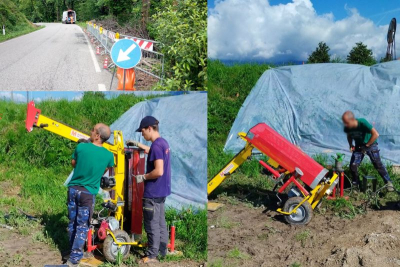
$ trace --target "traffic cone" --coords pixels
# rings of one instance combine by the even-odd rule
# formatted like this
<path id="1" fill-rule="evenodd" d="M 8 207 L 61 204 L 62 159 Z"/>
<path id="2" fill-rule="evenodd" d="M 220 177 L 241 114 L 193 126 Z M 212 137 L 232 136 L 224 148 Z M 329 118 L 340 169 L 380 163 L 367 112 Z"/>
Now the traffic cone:
<path id="1" fill-rule="evenodd" d="M 103 68 L 106 69 L 108 68 L 108 57 L 106 57 L 104 61 Z"/>
<path id="2" fill-rule="evenodd" d="M 100 53 L 100 48 L 101 47 L 97 46 L 96 53 L 98 56 Z"/>

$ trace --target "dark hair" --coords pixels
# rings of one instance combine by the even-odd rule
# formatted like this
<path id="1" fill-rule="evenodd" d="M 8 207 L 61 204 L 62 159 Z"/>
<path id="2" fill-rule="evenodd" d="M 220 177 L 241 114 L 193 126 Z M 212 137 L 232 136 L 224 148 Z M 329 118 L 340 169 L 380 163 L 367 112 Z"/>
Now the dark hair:
<path id="1" fill-rule="evenodd" d="M 154 130 L 158 132 L 159 130 L 159 125 L 158 127 L 159 121 L 156 120 L 156 124 L 155 124 L 151 126 L 148 127 L 150 127 Z"/>

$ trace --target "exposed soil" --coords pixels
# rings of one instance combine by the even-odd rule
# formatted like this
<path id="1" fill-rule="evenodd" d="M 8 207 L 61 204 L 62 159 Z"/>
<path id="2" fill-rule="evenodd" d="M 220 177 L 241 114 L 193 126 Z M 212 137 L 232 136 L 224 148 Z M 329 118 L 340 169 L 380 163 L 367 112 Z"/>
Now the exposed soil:
<path id="1" fill-rule="evenodd" d="M 241 202 L 232 204 L 225 202 L 225 206 L 214 212 L 209 212 L 208 217 L 209 230 L 208 235 L 208 262 L 213 266 L 275 266 L 312 267 L 316 266 L 339 267 L 353 267 L 362 266 L 373 267 L 377 266 L 382 267 L 400 266 L 400 212 L 396 210 L 396 206 L 382 210 L 368 210 L 366 214 L 356 216 L 353 220 L 343 219 L 333 214 L 319 214 L 315 212 L 312 221 L 306 226 L 292 226 L 285 223 L 281 215 L 274 211 L 251 207 Z"/>
<path id="2" fill-rule="evenodd" d="M 16 267 L 23 266 L 42 267 L 45 265 L 60 265 L 63 263 L 60 251 L 44 243 L 38 241 L 34 241 L 31 234 L 27 235 L 21 235 L 12 230 L 0 227 L 0 266 L 5 267 Z M 148 265 L 145 266 L 158 266 L 173 267 L 171 266 L 188 267 L 203 266 L 205 265 L 194 261 L 186 260 L 175 262 L 166 262 Z M 131 266 L 133 265 L 122 265 L 121 267 Z"/>
<path id="3" fill-rule="evenodd" d="M 0 223 L 0 267 L 20 267 L 24 266 L 35 267 L 42 267 L 46 265 L 61 265 L 63 262 L 61 252 L 53 245 L 43 242 L 40 234 L 43 230 L 36 226 L 28 227 L 29 229 L 22 234 L 14 227 L 10 228 L 10 226 Z M 183 267 L 192 267 L 205 266 L 205 264 L 189 260 L 182 260 L 145 265 L 151 267 L 151 266 L 170 267 L 174 266 Z M 3 196 L 19 198 L 20 187 L 12 185 L 12 183 L 8 181 L 1 181 L 0 183 L 1 193 L 0 198 Z M 0 206 L 0 210 L 4 212 L 9 208 L 6 206 Z M 96 258 L 105 261 L 102 257 L 100 253 L 96 253 Z M 137 266 L 136 264 L 127 265 L 123 264 L 120 267 Z M 132 250 L 131 255 L 136 252 Z"/>

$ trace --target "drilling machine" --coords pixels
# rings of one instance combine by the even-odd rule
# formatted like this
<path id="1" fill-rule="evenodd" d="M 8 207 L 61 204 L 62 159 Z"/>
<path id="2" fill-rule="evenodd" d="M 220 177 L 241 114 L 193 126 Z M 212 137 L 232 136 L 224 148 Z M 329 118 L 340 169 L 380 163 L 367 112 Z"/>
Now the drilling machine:
<path id="1" fill-rule="evenodd" d="M 87 251 L 91 252 L 98 248 L 109 262 L 116 262 L 118 255 L 118 251 L 125 259 L 129 254 L 131 246 L 141 248 L 146 247 L 146 244 L 140 242 L 140 238 L 142 233 L 142 221 L 143 217 L 142 208 L 142 201 L 144 189 L 144 183 L 137 184 L 134 175 L 145 174 L 145 155 L 143 150 L 124 147 L 123 136 L 121 131 L 114 131 L 114 144 L 106 142 L 103 145 L 106 149 L 113 153 L 114 157 L 115 166 L 107 171 L 105 176 L 101 177 L 101 189 L 109 193 L 110 199 L 105 199 L 102 205 L 103 209 L 97 213 L 97 218 L 92 218 L 91 225 L 87 238 Z M 41 110 L 35 107 L 34 100 L 28 103 L 25 125 L 28 132 L 32 132 L 34 127 L 41 128 L 51 132 L 75 142 L 87 142 L 90 136 L 65 124 L 54 120 L 41 114 Z M 169 248 L 170 252 L 174 252 L 175 247 L 175 226 L 171 226 L 171 234 Z M 107 211 L 107 215 L 103 217 L 99 216 L 105 208 Z"/>
<path id="2" fill-rule="evenodd" d="M 247 134 L 241 131 L 238 136 L 246 142 L 244 148 L 208 182 L 208 196 L 227 178 L 248 159 L 252 156 L 253 150 L 256 149 L 268 158 L 268 162 L 259 159 L 259 163 L 270 173 L 275 184 L 274 191 L 277 191 L 278 204 L 283 207 L 276 210 L 285 216 L 285 220 L 290 224 L 299 225 L 304 225 L 310 222 L 313 214 L 313 210 L 320 202 L 323 197 L 330 194 L 337 183 L 338 174 L 334 173 L 329 179 L 328 174 L 328 170 L 324 168 L 313 159 L 296 146 L 287 140 L 273 129 L 264 123 L 259 123 L 250 129 Z M 284 193 L 286 189 L 288 199 L 283 203 L 279 195 Z"/>

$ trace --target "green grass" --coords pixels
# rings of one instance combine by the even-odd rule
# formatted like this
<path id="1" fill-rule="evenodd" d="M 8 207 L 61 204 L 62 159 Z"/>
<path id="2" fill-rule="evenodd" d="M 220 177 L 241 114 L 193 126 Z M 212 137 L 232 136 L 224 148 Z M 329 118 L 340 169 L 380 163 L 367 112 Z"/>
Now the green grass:
<path id="1" fill-rule="evenodd" d="M 227 256 L 228 258 L 244 260 L 250 259 L 251 257 L 250 255 L 246 253 L 239 250 L 240 249 L 236 247 L 231 250 L 227 252 Z"/>
<path id="2" fill-rule="evenodd" d="M 223 152 L 223 147 L 231 127 L 242 104 L 254 85 L 265 70 L 271 67 L 267 65 L 250 64 L 238 65 L 228 67 L 218 61 L 208 61 L 208 86 L 209 90 L 208 97 L 208 178 L 210 179 L 232 158 L 233 154 L 227 154 Z M 261 169 L 257 163 L 253 162 L 247 162 L 236 172 L 256 177 Z"/>
<path id="3" fill-rule="evenodd" d="M 33 241 L 45 243 L 62 251 L 68 248 L 67 235 L 65 231 L 68 221 L 66 204 L 66 189 L 63 185 L 71 170 L 70 159 L 76 144 L 47 131 L 36 128 L 29 134 L 25 128 L 26 104 L 19 104 L 0 100 L 0 222 L 13 226 L 17 232 L 23 235 L 31 235 Z M 42 110 L 43 115 L 65 123 L 88 133 L 95 123 L 102 122 L 109 125 L 117 119 L 126 111 L 144 98 L 128 94 L 120 95 L 114 98 L 108 99 L 101 93 L 86 92 L 81 101 L 49 100 L 38 103 L 37 107 Z M 194 212 L 190 210 L 178 211 L 170 209 L 166 213 L 166 218 L 169 225 L 173 222 L 176 226 L 177 250 L 183 251 L 183 258 L 198 260 L 206 260 L 207 242 L 207 219 L 205 210 Z M 28 219 L 21 211 L 35 216 L 37 221 Z M 100 206 L 100 200 L 98 196 L 96 206 Z M 12 189 L 13 194 L 8 193 Z"/>
<path id="4" fill-rule="evenodd" d="M 301 243 L 302 248 L 303 247 L 305 246 L 305 242 L 306 242 L 310 235 L 310 231 L 307 229 L 302 231 L 301 232 L 296 234 L 295 237 L 296 241 Z"/>

